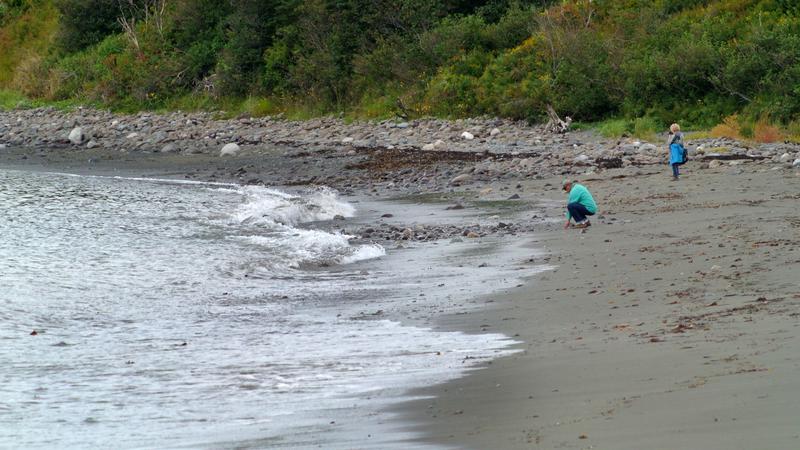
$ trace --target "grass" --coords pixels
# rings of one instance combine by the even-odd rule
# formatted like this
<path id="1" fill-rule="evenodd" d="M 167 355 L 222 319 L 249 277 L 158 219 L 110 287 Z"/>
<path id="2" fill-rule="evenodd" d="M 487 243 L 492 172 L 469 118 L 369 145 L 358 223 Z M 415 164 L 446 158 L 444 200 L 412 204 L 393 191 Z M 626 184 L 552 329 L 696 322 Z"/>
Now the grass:
<path id="1" fill-rule="evenodd" d="M 594 128 L 602 136 L 609 138 L 617 138 L 625 135 L 629 135 L 629 129 L 630 121 L 623 119 L 610 119 L 605 121 L 597 123 Z"/>
<path id="2" fill-rule="evenodd" d="M 0 109 L 5 110 L 13 109 L 18 108 L 29 102 L 27 98 L 20 94 L 9 90 L 0 89 Z"/>
<path id="3" fill-rule="evenodd" d="M 712 136 L 711 132 L 707 130 L 702 130 L 704 131 L 694 131 L 686 133 L 687 140 L 688 139 L 696 140 L 705 139 L 709 139 L 715 137 L 713 136 Z"/>
<path id="4" fill-rule="evenodd" d="M 662 129 L 657 121 L 649 117 L 641 117 L 635 119 L 633 122 L 633 137 L 646 141 L 657 141 L 657 134 L 660 129 Z"/>
<path id="5" fill-rule="evenodd" d="M 591 127 L 601 135 L 607 138 L 617 138 L 625 136 L 630 136 L 645 141 L 654 141 L 658 140 L 657 133 L 663 129 L 656 120 L 649 117 L 641 117 L 632 120 L 623 118 L 615 118 L 596 123 Z"/>

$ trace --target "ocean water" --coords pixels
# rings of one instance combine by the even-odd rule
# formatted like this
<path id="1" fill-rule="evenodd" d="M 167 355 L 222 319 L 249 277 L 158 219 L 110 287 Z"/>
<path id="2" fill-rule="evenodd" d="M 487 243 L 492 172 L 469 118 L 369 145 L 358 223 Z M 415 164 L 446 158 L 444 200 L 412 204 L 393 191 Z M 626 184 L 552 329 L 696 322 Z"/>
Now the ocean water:
<path id="1" fill-rule="evenodd" d="M 349 448 L 410 448 L 409 434 L 382 412 L 385 406 L 402 399 L 409 389 L 453 379 L 483 360 L 508 354 L 514 342 L 504 335 L 441 332 L 385 318 L 381 311 L 409 311 L 453 302 L 492 289 L 497 284 L 457 266 L 436 265 L 442 250 L 389 254 L 378 244 L 355 244 L 352 237 L 319 225 L 338 216 L 359 217 L 357 208 L 327 188 L 287 193 L 271 188 L 142 179 L 99 177 L 0 170 L 0 444 L 2 448 Z M 429 286 L 460 285 L 459 290 L 445 291 L 437 301 Z"/>

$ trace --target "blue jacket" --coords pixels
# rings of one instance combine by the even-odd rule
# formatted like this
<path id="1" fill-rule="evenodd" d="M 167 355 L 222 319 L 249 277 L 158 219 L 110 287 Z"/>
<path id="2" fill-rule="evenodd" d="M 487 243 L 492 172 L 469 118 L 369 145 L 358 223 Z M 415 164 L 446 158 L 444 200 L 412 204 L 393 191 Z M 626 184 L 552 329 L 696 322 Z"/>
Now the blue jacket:
<path id="1" fill-rule="evenodd" d="M 670 152 L 670 165 L 675 164 L 681 164 L 684 162 L 683 157 L 684 148 L 683 145 L 683 135 L 680 131 L 674 134 L 670 134 L 668 141 L 668 144 Z"/>

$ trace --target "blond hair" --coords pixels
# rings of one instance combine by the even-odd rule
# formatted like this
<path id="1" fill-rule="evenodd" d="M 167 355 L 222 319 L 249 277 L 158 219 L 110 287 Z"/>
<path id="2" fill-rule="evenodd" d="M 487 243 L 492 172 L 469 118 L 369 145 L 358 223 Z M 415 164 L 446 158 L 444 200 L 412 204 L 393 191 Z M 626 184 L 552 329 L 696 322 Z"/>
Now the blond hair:
<path id="1" fill-rule="evenodd" d="M 677 123 L 673 123 L 670 127 L 670 131 L 674 133 L 678 131 L 680 131 L 680 127 Z"/>

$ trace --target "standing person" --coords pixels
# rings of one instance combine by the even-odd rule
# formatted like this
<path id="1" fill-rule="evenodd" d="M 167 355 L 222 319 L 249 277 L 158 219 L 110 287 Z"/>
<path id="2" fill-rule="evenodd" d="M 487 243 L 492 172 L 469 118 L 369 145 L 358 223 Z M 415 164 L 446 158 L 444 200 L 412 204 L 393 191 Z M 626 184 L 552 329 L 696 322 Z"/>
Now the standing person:
<path id="1" fill-rule="evenodd" d="M 680 130 L 680 126 L 676 123 L 673 123 L 670 128 L 667 145 L 669 150 L 669 162 L 672 168 L 673 174 L 673 181 L 677 181 L 679 178 L 679 166 L 686 162 L 686 153 L 683 143 L 683 134 Z"/>
<path id="2" fill-rule="evenodd" d="M 562 189 L 568 193 L 567 209 L 565 229 L 570 226 L 570 220 L 574 218 L 576 223 L 575 228 L 585 228 L 591 225 L 587 216 L 594 215 L 597 210 L 596 204 L 589 190 L 584 186 L 576 182 L 565 179 L 562 183 Z"/>

